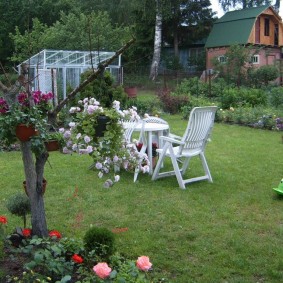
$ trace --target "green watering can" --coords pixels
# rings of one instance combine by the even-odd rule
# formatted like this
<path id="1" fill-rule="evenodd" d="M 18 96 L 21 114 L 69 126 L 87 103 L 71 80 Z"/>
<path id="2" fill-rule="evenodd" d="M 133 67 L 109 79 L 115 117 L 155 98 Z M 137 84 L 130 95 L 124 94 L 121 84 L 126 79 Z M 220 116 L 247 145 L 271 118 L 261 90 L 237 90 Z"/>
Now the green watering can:
<path id="1" fill-rule="evenodd" d="M 278 188 L 273 188 L 273 190 L 275 190 L 278 194 L 282 194 L 283 196 L 283 179 L 281 179 L 280 184 L 279 182 Z"/>

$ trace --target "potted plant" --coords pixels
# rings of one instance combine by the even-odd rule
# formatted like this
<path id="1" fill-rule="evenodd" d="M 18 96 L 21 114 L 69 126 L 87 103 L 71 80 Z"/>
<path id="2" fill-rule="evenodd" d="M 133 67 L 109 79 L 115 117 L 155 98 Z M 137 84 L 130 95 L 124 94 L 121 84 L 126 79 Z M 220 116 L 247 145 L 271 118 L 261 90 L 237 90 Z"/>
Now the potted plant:
<path id="1" fill-rule="evenodd" d="M 43 93 L 40 91 L 33 91 L 30 95 L 25 92 L 21 92 L 17 95 L 14 103 L 8 103 L 4 98 L 0 98 L 0 138 L 3 144 L 9 145 L 15 143 L 19 140 L 23 142 L 30 141 L 32 142 L 32 148 L 35 153 L 39 153 L 45 150 L 44 141 L 47 135 L 47 114 L 52 106 L 50 102 L 54 94 L 50 93 Z"/>
<path id="2" fill-rule="evenodd" d="M 47 151 L 55 151 L 59 150 L 64 143 L 64 141 L 63 134 L 60 132 L 56 130 L 48 133 L 47 140 L 45 143 L 45 144 Z"/>

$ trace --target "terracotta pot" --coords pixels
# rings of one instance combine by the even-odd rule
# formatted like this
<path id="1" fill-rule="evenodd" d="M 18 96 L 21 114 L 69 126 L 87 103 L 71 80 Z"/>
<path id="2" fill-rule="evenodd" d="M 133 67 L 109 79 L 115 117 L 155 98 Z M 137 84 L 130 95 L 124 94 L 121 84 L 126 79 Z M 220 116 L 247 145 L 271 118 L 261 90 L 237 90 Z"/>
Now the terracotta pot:
<path id="1" fill-rule="evenodd" d="M 46 190 L 47 181 L 44 177 L 43 179 L 42 194 L 44 194 Z M 26 181 L 23 181 L 23 186 L 26 194 L 28 195 L 26 183 Z"/>
<path id="2" fill-rule="evenodd" d="M 33 136 L 37 134 L 37 132 L 33 126 L 31 125 L 28 126 L 23 124 L 18 124 L 16 128 L 16 134 L 17 138 L 21 141 L 27 141 Z"/>
<path id="3" fill-rule="evenodd" d="M 128 87 L 124 88 L 124 89 L 126 93 L 127 93 L 129 98 L 136 98 L 137 96 L 137 87 Z"/>
<path id="4" fill-rule="evenodd" d="M 59 142 L 56 140 L 50 140 L 46 142 L 45 143 L 45 144 L 47 151 L 55 151 L 59 150 Z"/>

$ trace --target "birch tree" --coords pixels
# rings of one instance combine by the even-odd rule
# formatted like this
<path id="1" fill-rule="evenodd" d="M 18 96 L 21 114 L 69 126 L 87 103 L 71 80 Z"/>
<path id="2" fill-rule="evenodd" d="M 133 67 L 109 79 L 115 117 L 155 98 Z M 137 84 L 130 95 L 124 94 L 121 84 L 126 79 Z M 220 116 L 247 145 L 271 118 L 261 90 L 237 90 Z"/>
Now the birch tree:
<path id="1" fill-rule="evenodd" d="M 156 8 L 155 6 L 156 12 L 155 28 L 154 45 L 154 49 L 152 61 L 150 71 L 150 79 L 155 80 L 158 74 L 158 68 L 160 61 L 161 50 L 162 34 L 162 17 L 161 4 L 161 0 L 155 0 Z"/>

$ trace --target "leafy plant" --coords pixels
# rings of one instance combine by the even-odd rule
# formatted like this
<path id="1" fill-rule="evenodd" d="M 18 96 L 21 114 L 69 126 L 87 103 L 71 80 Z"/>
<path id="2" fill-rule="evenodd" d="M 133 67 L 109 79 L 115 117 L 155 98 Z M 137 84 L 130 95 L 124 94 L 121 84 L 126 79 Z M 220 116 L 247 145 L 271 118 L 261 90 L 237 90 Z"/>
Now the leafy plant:
<path id="1" fill-rule="evenodd" d="M 28 197 L 23 193 L 18 193 L 16 194 L 11 196 L 8 200 L 6 205 L 8 210 L 13 214 L 19 216 L 23 218 L 24 223 L 24 227 L 26 227 L 26 217 L 29 212 L 30 214 L 30 202 Z"/>
<path id="2" fill-rule="evenodd" d="M 113 254 L 115 250 L 115 245 L 114 247 L 115 241 L 114 234 L 109 230 L 105 228 L 97 227 L 91 227 L 85 234 L 84 239 L 83 237 L 84 244 L 86 251 L 91 252 L 89 251 L 94 251 L 96 255 L 102 259 L 107 260 Z"/>

